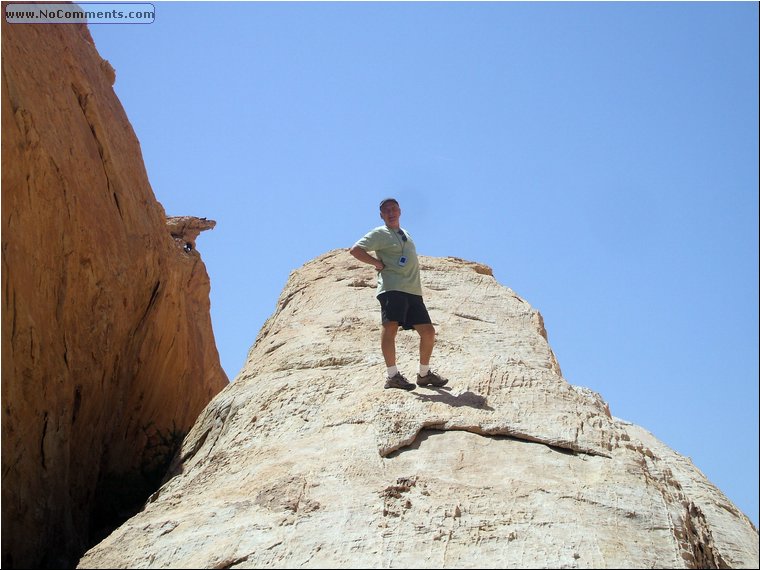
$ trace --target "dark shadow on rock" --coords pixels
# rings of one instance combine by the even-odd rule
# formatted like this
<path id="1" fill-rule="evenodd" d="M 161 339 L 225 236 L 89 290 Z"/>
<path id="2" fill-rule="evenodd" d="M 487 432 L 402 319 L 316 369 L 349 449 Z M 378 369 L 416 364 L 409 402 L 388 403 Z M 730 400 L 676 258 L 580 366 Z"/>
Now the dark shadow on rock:
<path id="1" fill-rule="evenodd" d="M 426 387 L 427 390 L 433 390 L 432 394 L 415 391 L 412 393 L 418 400 L 433 402 L 440 402 L 455 407 L 461 407 L 465 406 L 489 411 L 493 411 L 493 408 L 487 405 L 487 401 L 485 397 L 470 391 L 466 391 L 456 396 L 450 394 L 452 388 L 446 387 Z"/>

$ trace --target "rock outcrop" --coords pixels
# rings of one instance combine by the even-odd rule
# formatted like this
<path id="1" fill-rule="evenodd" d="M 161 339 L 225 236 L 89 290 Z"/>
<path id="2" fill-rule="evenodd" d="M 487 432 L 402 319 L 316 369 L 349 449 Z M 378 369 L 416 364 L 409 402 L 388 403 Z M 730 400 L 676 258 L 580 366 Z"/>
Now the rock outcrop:
<path id="1" fill-rule="evenodd" d="M 750 521 L 691 463 L 641 428 L 614 417 L 597 393 L 567 383 L 548 343 L 541 315 L 519 296 L 496 281 L 486 266 L 452 258 L 421 258 L 426 301 L 438 333 L 432 364 L 451 380 L 445 388 L 418 388 L 412 392 L 383 389 L 384 364 L 379 349 L 379 307 L 375 299 L 375 272 L 342 250 L 329 252 L 292 273 L 273 314 L 264 325 L 238 378 L 210 402 L 185 440 L 173 468 L 173 476 L 137 514 L 80 559 L 79 568 L 300 568 L 648 568 L 758 567 L 758 533 Z M 416 370 L 418 340 L 415 332 L 398 333 L 399 367 L 411 376 Z"/>
<path id="2" fill-rule="evenodd" d="M 187 251 L 191 251 L 195 249 L 195 242 L 200 232 L 215 228 L 216 222 L 213 220 L 209 220 L 205 218 L 199 218 L 191 216 L 173 216 L 167 218 L 166 223 L 168 229 L 172 237 L 181 248 Z"/>
<path id="3" fill-rule="evenodd" d="M 179 247 L 172 235 L 173 224 L 153 195 L 143 164 L 139 143 L 113 90 L 114 69 L 98 55 L 86 25 L 10 25 L 2 21 L 2 567 L 73 567 L 101 526 L 132 513 L 120 511 L 156 488 L 174 450 L 208 402 L 229 383 L 220 365 L 209 315 L 209 279 L 203 262 L 194 248 Z M 189 243 L 212 221 L 184 218 L 181 225 Z"/>

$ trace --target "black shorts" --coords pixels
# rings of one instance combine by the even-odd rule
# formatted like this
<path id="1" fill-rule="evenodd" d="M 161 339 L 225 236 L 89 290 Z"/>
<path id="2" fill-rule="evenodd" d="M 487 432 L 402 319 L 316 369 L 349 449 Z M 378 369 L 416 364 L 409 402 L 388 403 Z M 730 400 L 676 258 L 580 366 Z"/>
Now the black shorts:
<path id="1" fill-rule="evenodd" d="M 429 314 L 421 296 L 399 291 L 388 291 L 377 296 L 381 306 L 381 311 L 382 323 L 393 322 L 398 322 L 403 329 L 412 329 L 414 325 L 425 324 L 432 324 Z"/>

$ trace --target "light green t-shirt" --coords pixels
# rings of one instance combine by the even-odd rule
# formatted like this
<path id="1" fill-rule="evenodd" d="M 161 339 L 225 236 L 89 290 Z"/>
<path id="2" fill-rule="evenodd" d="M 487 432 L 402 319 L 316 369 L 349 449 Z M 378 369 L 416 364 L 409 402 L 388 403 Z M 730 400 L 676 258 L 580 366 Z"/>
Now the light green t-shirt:
<path id="1" fill-rule="evenodd" d="M 415 295 L 422 296 L 419 264 L 415 246 L 411 237 L 405 229 L 401 229 L 408 239 L 404 242 L 402 236 L 396 231 L 384 225 L 372 230 L 354 244 L 368 252 L 375 252 L 376 257 L 386 266 L 378 275 L 377 295 L 389 291 L 401 291 Z M 406 262 L 403 266 L 399 265 L 399 261 L 402 257 L 406 257 Z"/>

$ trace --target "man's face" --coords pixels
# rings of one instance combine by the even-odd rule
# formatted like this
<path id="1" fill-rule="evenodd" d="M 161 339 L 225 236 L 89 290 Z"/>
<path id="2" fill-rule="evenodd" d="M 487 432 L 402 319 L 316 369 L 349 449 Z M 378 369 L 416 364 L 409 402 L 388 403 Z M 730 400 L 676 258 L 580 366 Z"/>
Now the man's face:
<path id="1" fill-rule="evenodd" d="M 382 207 L 380 211 L 380 215 L 386 225 L 393 228 L 398 227 L 401 213 L 399 205 L 394 202 L 386 202 Z"/>

